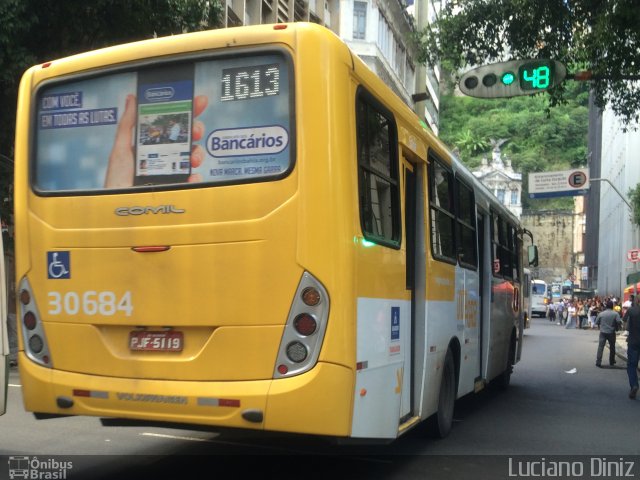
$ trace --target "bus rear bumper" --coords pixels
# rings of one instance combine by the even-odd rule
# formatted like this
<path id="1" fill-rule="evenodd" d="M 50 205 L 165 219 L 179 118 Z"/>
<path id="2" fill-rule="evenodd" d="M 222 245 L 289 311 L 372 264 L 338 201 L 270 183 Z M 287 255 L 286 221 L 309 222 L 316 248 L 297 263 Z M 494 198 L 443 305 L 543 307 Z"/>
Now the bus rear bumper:
<path id="1" fill-rule="evenodd" d="M 21 352 L 19 363 L 25 410 L 40 414 L 81 415 L 188 424 L 337 436 L 349 436 L 353 393 L 353 371 L 337 364 L 320 363 L 309 372 L 291 378 L 272 380 L 212 382 L 136 379 L 99 376 L 53 370 L 36 365 Z"/>

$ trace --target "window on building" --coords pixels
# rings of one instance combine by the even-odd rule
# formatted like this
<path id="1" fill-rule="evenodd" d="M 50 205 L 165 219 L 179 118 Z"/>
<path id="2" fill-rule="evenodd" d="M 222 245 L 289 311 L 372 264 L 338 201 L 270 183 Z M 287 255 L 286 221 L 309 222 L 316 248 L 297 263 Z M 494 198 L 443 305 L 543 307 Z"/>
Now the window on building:
<path id="1" fill-rule="evenodd" d="M 517 189 L 513 189 L 512 191 L 511 189 L 511 199 L 510 204 L 513 205 L 517 205 L 519 204 L 518 197 L 518 191 Z"/>
<path id="2" fill-rule="evenodd" d="M 397 41 L 390 24 L 382 12 L 379 11 L 378 44 L 380 51 L 390 66 L 401 78 L 404 73 L 405 54 L 401 42 Z"/>
<path id="3" fill-rule="evenodd" d="M 504 204 L 505 200 L 505 190 L 503 189 L 499 189 L 496 191 L 496 195 L 498 199 L 498 201 L 502 204 Z"/>
<path id="4" fill-rule="evenodd" d="M 353 32 L 353 39 L 366 39 L 366 25 L 367 3 L 360 1 L 355 1 L 354 4 Z"/>
<path id="5" fill-rule="evenodd" d="M 369 241 L 398 248 L 401 234 L 397 137 L 397 129 L 392 115 L 369 94 L 363 90 L 359 90 L 356 103 L 357 141 L 361 224 L 364 236 Z"/>

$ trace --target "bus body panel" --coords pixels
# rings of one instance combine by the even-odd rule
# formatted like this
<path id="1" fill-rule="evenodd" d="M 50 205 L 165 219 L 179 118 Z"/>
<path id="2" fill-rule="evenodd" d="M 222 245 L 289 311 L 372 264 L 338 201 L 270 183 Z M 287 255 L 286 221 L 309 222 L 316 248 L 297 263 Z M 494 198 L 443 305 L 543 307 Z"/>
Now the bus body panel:
<path id="1" fill-rule="evenodd" d="M 477 272 L 469 269 L 459 268 L 456 274 L 457 280 L 456 318 L 458 332 L 457 337 L 461 348 L 460 359 L 458 396 L 462 396 L 474 391 L 475 383 L 481 374 L 480 339 L 481 331 L 479 317 L 480 313 L 479 308 L 480 302 L 479 281 Z"/>
<path id="2" fill-rule="evenodd" d="M 31 380 L 24 385 L 25 408 L 30 411 L 64 414 L 111 416 L 152 421 L 186 423 L 261 430 L 290 431 L 338 436 L 346 436 L 349 430 L 350 402 L 343 392 L 351 392 L 353 376 L 350 370 L 339 366 L 321 363 L 312 372 L 288 379 L 259 381 L 215 382 L 160 380 L 144 380 L 84 375 L 43 368 L 35 365 L 20 353 L 19 368 L 22 375 Z M 264 422 L 250 422 L 241 415 L 247 411 L 264 412 Z M 71 398 L 74 402 L 73 409 L 62 409 L 55 404 L 58 397 Z"/>
<path id="3" fill-rule="evenodd" d="M 166 375 L 180 365 L 196 369 L 198 379 L 220 380 L 221 371 L 229 370 L 227 364 L 210 361 L 236 349 L 240 365 L 255 361 L 256 366 L 242 374 L 243 378 L 271 378 L 278 346 L 278 337 L 286 320 L 295 288 L 302 272 L 295 259 L 295 201 L 285 197 L 282 205 L 262 218 L 243 221 L 241 214 L 235 222 L 205 222 L 195 207 L 193 216 L 188 207 L 179 217 L 192 221 L 192 225 L 150 226 L 151 217 L 136 218 L 142 225 L 133 225 L 133 219 L 124 219 L 127 226 L 104 234 L 104 228 L 85 228 L 81 237 L 71 233 L 82 226 L 86 214 L 66 213 L 76 220 L 75 228 L 55 229 L 33 216 L 29 225 L 33 266 L 28 275 L 33 279 L 45 278 L 44 289 L 35 292 L 36 301 L 52 344 L 66 350 L 51 349 L 52 365 L 63 370 L 101 375 L 105 370 L 156 379 L 166 367 Z M 183 332 L 185 347 L 182 352 L 133 352 L 128 349 L 128 334 L 142 327 L 161 329 L 170 327 Z M 61 252 L 67 254 L 69 278 L 53 278 L 49 271 L 52 255 Z M 190 192 L 211 204 L 225 205 L 229 201 L 223 190 Z M 107 207 L 90 209 L 98 218 L 116 216 L 109 213 L 116 197 L 105 196 Z M 166 252 L 136 253 L 132 248 L 146 245 L 170 245 Z M 262 335 L 275 340 L 267 349 L 255 349 L 252 342 L 260 341 Z M 150 366 L 145 374 L 134 366 L 141 360 Z M 77 350 L 67 351 L 69 339 L 77 339 Z M 36 198 L 30 199 L 34 204 L 56 199 Z M 186 205 L 177 194 L 174 204 Z M 94 326 L 90 330 L 78 328 L 86 324 Z M 224 327 L 253 327 L 238 330 Z M 87 205 L 100 204 L 96 198 Z M 227 346 L 231 339 L 236 347 Z M 49 214 L 55 220 L 59 213 Z"/>
<path id="4" fill-rule="evenodd" d="M 518 321 L 518 317 L 513 308 L 514 302 L 514 298 L 517 293 L 515 286 L 512 282 L 497 278 L 492 278 L 491 323 L 489 335 L 490 339 L 487 346 L 487 353 L 488 357 L 486 379 L 487 381 L 491 381 L 499 375 L 503 373 L 507 364 L 507 357 L 509 352 L 510 340 Z"/>
<path id="5" fill-rule="evenodd" d="M 357 355 L 358 362 L 355 391 L 352 436 L 368 438 L 394 438 L 398 435 L 399 420 L 401 416 L 401 400 L 408 396 L 410 391 L 403 374 L 405 369 L 409 369 L 410 365 L 405 362 L 404 353 L 410 346 L 411 333 L 410 326 L 410 301 L 398 299 L 358 298 L 358 332 Z"/>
<path id="6" fill-rule="evenodd" d="M 130 325 L 115 326 L 111 325 L 92 325 L 49 323 L 47 327 L 47 339 L 53 345 L 69 345 L 69 339 L 83 339 L 73 344 L 73 348 L 53 349 L 52 354 L 56 369 L 93 375 L 127 378 L 206 381 L 223 381 L 231 378 L 239 381 L 271 378 L 283 329 L 282 326 L 181 326 L 176 329 L 184 334 L 184 349 L 177 355 L 173 352 L 136 352 L 129 349 L 129 335 L 134 327 Z"/>

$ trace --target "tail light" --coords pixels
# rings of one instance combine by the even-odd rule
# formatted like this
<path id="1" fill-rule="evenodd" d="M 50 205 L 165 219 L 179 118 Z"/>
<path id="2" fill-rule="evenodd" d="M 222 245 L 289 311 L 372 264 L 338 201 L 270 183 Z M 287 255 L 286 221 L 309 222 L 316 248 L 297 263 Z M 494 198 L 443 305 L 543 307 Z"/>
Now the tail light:
<path id="1" fill-rule="evenodd" d="M 20 283 L 18 299 L 19 297 L 20 328 L 22 335 L 25 353 L 31 360 L 45 367 L 52 368 L 52 364 L 48 346 L 41 319 L 29 282 L 25 277 Z"/>
<path id="2" fill-rule="evenodd" d="M 322 284 L 309 273 L 305 272 L 302 277 L 296 291 L 284 330 L 277 358 L 274 378 L 284 378 L 299 374 L 309 370 L 316 364 L 322 344 L 327 324 L 329 309 L 329 297 Z"/>

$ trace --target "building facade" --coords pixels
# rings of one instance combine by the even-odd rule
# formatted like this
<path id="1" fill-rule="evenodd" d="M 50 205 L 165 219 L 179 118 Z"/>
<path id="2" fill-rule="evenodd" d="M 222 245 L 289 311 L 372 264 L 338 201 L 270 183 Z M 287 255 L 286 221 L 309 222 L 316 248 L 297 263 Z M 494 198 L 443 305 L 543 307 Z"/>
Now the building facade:
<path id="1" fill-rule="evenodd" d="M 597 290 L 600 295 L 621 295 L 627 284 L 627 276 L 639 270 L 640 264 L 627 261 L 627 251 L 640 246 L 638 227 L 631 221 L 631 209 L 628 192 L 640 183 L 640 171 L 637 157 L 640 150 L 640 130 L 629 130 L 625 132 L 629 125 L 623 122 L 608 108 L 602 112 L 602 126 L 600 160 L 600 177 L 596 177 L 592 172 L 590 178 L 600 178 L 599 182 L 599 213 L 597 275 Z"/>
<path id="2" fill-rule="evenodd" d="M 439 72 L 435 69 L 417 65 L 409 34 L 433 18 L 440 3 L 429 0 L 421 0 L 410 6 L 402 0 L 226 0 L 223 22 L 224 27 L 261 24 L 306 21 L 324 25 L 335 33 L 402 99 L 421 116 L 429 127 L 437 134 L 438 130 L 439 86 Z"/>
<path id="3" fill-rule="evenodd" d="M 521 220 L 523 227 L 532 232 L 534 239 L 539 251 L 539 263 L 537 267 L 532 268 L 532 274 L 534 278 L 541 279 L 548 283 L 566 281 L 571 276 L 576 258 L 574 248 L 574 235 L 577 217 L 571 210 L 541 210 L 523 212 Z"/>
<path id="4" fill-rule="evenodd" d="M 498 199 L 503 204 L 515 215 L 520 218 L 522 214 L 522 205 L 521 201 L 522 189 L 522 174 L 514 171 L 512 167 L 510 159 L 505 155 L 503 156 L 500 150 L 500 145 L 506 140 L 492 141 L 494 145 L 491 162 L 484 156 L 479 170 L 473 171 L 473 175 L 481 181 Z"/>

